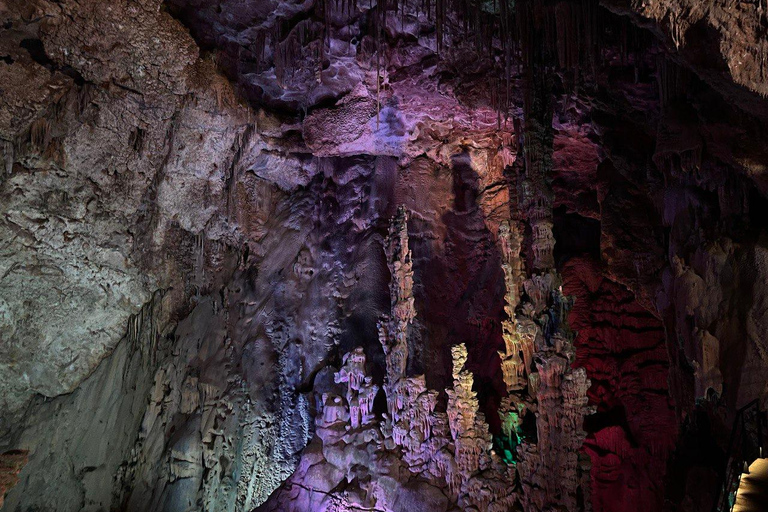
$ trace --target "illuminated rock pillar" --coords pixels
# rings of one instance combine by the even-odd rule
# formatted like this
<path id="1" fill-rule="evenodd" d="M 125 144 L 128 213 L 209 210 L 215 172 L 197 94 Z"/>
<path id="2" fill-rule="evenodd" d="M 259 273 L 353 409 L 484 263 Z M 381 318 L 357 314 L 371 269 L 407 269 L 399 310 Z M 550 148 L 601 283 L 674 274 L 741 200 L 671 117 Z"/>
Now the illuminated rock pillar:
<path id="1" fill-rule="evenodd" d="M 412 323 L 416 315 L 413 294 L 413 272 L 411 254 L 409 247 L 407 225 L 408 217 L 405 208 L 401 206 L 391 224 L 386 244 L 386 251 L 388 263 L 392 277 L 390 282 L 391 316 L 382 320 L 379 325 L 380 339 L 386 356 L 387 370 L 385 387 L 388 388 L 388 400 L 395 395 L 394 390 L 400 380 L 405 378 L 408 358 L 408 338 Z M 392 406 L 389 414 L 393 413 Z"/>
<path id="2" fill-rule="evenodd" d="M 550 185 L 554 136 L 552 126 L 553 101 L 552 92 L 553 72 L 557 50 L 550 47 L 547 29 L 556 19 L 552 5 L 522 0 L 517 5 L 524 62 L 524 91 L 525 95 L 523 133 L 519 135 L 523 142 L 524 172 L 518 176 L 519 211 L 512 213 L 523 221 L 526 237 L 521 245 L 526 248 L 528 274 L 518 281 L 507 278 L 507 295 L 525 292 L 525 301 L 521 304 L 511 296 L 506 303 L 517 305 L 517 311 L 510 312 L 504 326 L 506 354 L 502 354 L 502 368 L 509 395 L 502 405 L 502 423 L 505 434 L 514 435 L 523 422 L 522 414 L 535 413 L 537 436 L 521 439 L 516 451 L 517 467 L 522 487 L 522 501 L 526 511 L 569 510 L 589 510 L 588 462 L 579 454 L 586 434 L 583 430 L 584 417 L 589 413 L 587 394 L 590 383 L 584 370 L 571 368 L 574 357 L 573 342 L 575 335 L 568 327 L 568 313 L 573 301 L 562 294 L 560 277 L 555 270 L 553 224 L 553 193 Z M 523 372 L 519 371 L 519 359 L 524 359 Z M 523 375 L 527 376 L 526 388 L 520 380 Z M 516 242 L 505 242 L 511 247 L 518 247 Z M 509 258 L 520 257 L 511 250 Z"/>

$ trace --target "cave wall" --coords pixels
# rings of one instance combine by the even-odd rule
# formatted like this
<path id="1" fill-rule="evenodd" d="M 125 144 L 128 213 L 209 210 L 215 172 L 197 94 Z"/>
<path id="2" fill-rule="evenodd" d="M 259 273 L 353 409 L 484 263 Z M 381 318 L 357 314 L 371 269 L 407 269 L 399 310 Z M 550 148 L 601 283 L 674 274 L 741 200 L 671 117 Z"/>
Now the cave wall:
<path id="1" fill-rule="evenodd" d="M 511 78 L 510 120 L 502 120 L 493 103 L 487 65 L 466 46 L 437 56 L 433 20 L 417 9 L 385 18 L 383 80 L 378 78 L 369 11 L 334 13 L 328 50 L 321 60 L 310 46 L 293 55 L 273 54 L 264 38 L 275 25 L 313 13 L 314 3 L 116 0 L 108 2 L 10 2 L 2 4 L 0 132 L 4 165 L 0 188 L 3 242 L 0 260 L 0 449 L 14 463 L 26 451 L 29 458 L 5 499 L 4 510 L 164 510 L 254 508 L 291 476 L 313 434 L 318 405 L 316 377 L 358 346 L 364 347 L 374 381 L 382 380 L 384 356 L 377 338 L 377 321 L 389 310 L 389 271 L 381 248 L 389 220 L 402 203 L 409 211 L 416 311 L 409 372 L 424 373 L 429 389 L 451 388 L 451 347 L 465 342 L 481 409 L 494 433 L 501 427 L 497 411 L 505 393 L 497 350 L 503 349 L 504 276 L 497 232 L 515 208 L 520 163 L 514 119 L 522 116 L 521 74 Z M 656 510 L 664 506 L 691 506 L 704 481 L 717 481 L 718 460 L 680 463 L 697 400 L 709 395 L 712 447 L 723 450 L 735 409 L 767 394 L 768 351 L 762 333 L 766 324 L 765 157 L 760 143 L 764 116 L 763 14 L 740 2 L 737 17 L 722 8 L 669 0 L 654 2 L 605 2 L 605 45 L 589 86 L 577 91 L 559 90 L 554 103 L 553 185 L 557 211 L 597 222 L 584 232 L 580 221 L 556 232 L 565 292 L 578 298 L 570 320 L 577 331 L 576 362 L 592 380 L 589 396 L 598 413 L 586 422 L 593 510 Z M 447 27 L 447 44 L 461 39 L 461 29 Z M 586 249 L 590 259 L 570 260 L 567 252 Z M 592 236 L 588 247 L 566 248 Z M 669 485 L 687 489 L 670 497 Z M 678 464 L 667 474 L 667 457 Z"/>
<path id="2" fill-rule="evenodd" d="M 563 271 L 565 291 L 577 297 L 571 317 L 573 327 L 578 331 L 577 348 L 577 364 L 585 367 L 592 382 L 589 392 L 590 402 L 597 406 L 596 413 L 586 420 L 589 434 L 584 446 L 592 461 L 593 511 L 627 510 L 660 510 L 663 503 L 663 492 L 668 457 L 676 442 L 677 426 L 673 403 L 668 391 L 669 361 L 662 322 L 640 305 L 632 293 L 623 286 L 602 275 L 599 265 L 593 259 L 581 257 L 568 260 Z"/>

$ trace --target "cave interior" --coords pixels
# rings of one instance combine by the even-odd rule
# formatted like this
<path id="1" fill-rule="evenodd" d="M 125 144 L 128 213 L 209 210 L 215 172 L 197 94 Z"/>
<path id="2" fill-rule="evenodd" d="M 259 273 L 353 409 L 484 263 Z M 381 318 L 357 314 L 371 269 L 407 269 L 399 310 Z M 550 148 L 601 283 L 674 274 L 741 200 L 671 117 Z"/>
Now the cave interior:
<path id="1" fill-rule="evenodd" d="M 768 68 L 768 3 L 764 0 L 0 0 L 0 512 L 287 512 L 768 512 L 768 239 L 768 144 Z"/>

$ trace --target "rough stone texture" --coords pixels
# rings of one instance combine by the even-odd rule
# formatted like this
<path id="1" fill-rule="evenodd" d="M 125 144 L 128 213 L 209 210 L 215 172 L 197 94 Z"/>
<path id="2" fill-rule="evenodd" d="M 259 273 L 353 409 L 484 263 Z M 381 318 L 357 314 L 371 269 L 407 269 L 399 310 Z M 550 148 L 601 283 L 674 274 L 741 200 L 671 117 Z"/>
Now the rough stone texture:
<path id="1" fill-rule="evenodd" d="M 16 101 L 14 90 L 35 92 L 37 82 L 15 83 L 12 78 L 26 63 L 32 74 L 51 77 L 39 83 L 37 96 L 50 98 L 31 124 L 21 111 L 3 131 L 7 156 L 14 161 L 2 181 L 3 230 L 2 330 L 3 410 L 17 411 L 34 392 L 50 397 L 73 390 L 114 347 L 124 332 L 129 319 L 157 289 L 177 288 L 167 299 L 178 305 L 184 296 L 181 269 L 192 261 L 172 232 L 180 228 L 192 233 L 200 232 L 211 217 L 210 210 L 190 210 L 179 190 L 194 188 L 193 198 L 198 199 L 207 182 L 221 189 L 215 168 L 222 168 L 244 121 L 245 112 L 230 108 L 226 116 L 216 111 L 216 99 L 207 90 L 213 83 L 228 91 L 228 86 L 205 64 L 196 61 L 195 45 L 174 20 L 158 12 L 159 4 L 92 4 L 105 12 L 66 12 L 75 5 L 51 4 L 12 5 L 16 10 L 5 13 L 11 27 L 3 30 L 22 42 L 0 71 L 11 79 L 5 99 Z M 109 40 L 132 43 L 129 59 L 115 59 Z M 177 54 L 168 68 L 149 76 L 142 68 L 158 70 L 156 58 Z M 176 93 L 198 89 L 202 92 L 194 107 Z M 36 61 L 12 59 L 25 46 Z M 200 127 L 205 125 L 204 136 L 194 146 L 184 141 L 199 137 Z M 166 184 L 168 175 L 178 181 L 169 193 Z M 219 165 L 202 155 L 221 154 Z M 200 162 L 200 169 L 189 169 L 183 162 Z M 19 16 L 34 18 L 37 22 L 23 25 Z M 135 69 L 118 69 L 130 63 Z M 183 175 L 174 171 L 183 166 Z"/>
<path id="2" fill-rule="evenodd" d="M 596 405 L 598 412 L 587 420 L 588 437 L 584 448 L 592 459 L 593 511 L 620 511 L 661 510 L 667 458 L 675 443 L 677 431 L 674 409 L 667 391 L 668 359 L 661 322 L 640 306 L 631 293 L 620 285 L 603 276 L 598 264 L 584 257 L 568 260 L 563 270 L 565 291 L 574 295 L 576 299 L 570 318 L 572 326 L 578 331 L 576 343 L 576 364 L 585 368 L 592 382 L 589 392 L 590 403 Z"/>
<path id="3" fill-rule="evenodd" d="M 420 2 L 402 2 L 400 12 L 385 12 L 377 44 L 373 4 L 225 0 L 10 1 L 0 3 L 0 134 L 3 157 L 0 206 L 0 449 L 30 452 L 2 510 L 250 510 L 273 496 L 300 496 L 291 506 L 310 511 L 318 498 L 334 511 L 365 500 L 360 485 L 370 486 L 392 510 L 448 510 L 461 504 L 445 479 L 437 486 L 415 475 L 400 459 L 374 483 L 349 480 L 372 455 L 365 437 L 354 439 L 355 450 L 325 453 L 314 432 L 323 393 L 334 389 L 333 376 L 362 346 L 371 385 L 352 390 L 365 396 L 385 381 L 386 361 L 376 323 L 390 311 L 389 274 L 381 245 L 397 204 L 408 209 L 414 304 L 405 377 L 425 400 L 448 388 L 469 404 L 473 439 L 538 425 L 506 421 L 512 391 L 557 403 L 562 394 L 573 409 L 539 411 L 541 441 L 522 447 L 547 470 L 556 465 L 563 478 L 525 482 L 545 491 L 525 502 L 531 508 L 555 503 L 598 510 L 656 510 L 665 496 L 670 511 L 707 508 L 735 409 L 766 394 L 766 203 L 764 13 L 759 2 L 603 1 L 619 17 L 588 2 L 565 2 L 549 19 L 560 62 L 582 49 L 579 69 L 554 66 L 548 91 L 551 111 L 538 121 L 553 147 L 527 195 L 519 180 L 536 166 L 525 105 L 524 56 L 513 53 L 508 98 L 498 70 L 506 56 L 497 46 L 495 67 L 476 53 L 476 25 L 464 28 L 450 12 L 439 57 L 436 19 L 425 14 Z M 530 335 L 549 305 L 547 277 L 527 277 L 498 234 L 504 225 L 519 228 L 525 260 L 540 271 L 563 265 L 565 295 L 575 295 L 576 373 L 568 369 L 569 340 L 537 347 L 539 373 L 511 341 L 518 315 Z M 580 456 L 582 393 L 588 379 L 598 419 L 587 421 L 586 459 Z M 499 468 L 492 479 L 467 479 L 466 495 L 503 496 Z M 383 412 L 381 397 L 360 408 L 360 425 Z M 466 346 L 466 364 L 452 364 L 451 346 Z M 692 459 L 690 446 L 706 446 L 712 460 Z M 576 38 L 568 26 L 575 20 L 586 29 Z M 569 259 L 585 252 L 600 265 Z M 596 36 L 587 49 L 577 41 L 588 34 Z M 307 480 L 323 493 L 308 497 Z M 668 454 L 673 470 L 661 482 Z M 328 24 L 317 13 L 327 6 Z"/>
<path id="4" fill-rule="evenodd" d="M 695 0 L 636 0 L 626 1 L 604 0 L 607 7 L 639 17 L 641 23 L 649 25 L 663 36 L 663 40 L 702 78 L 727 97 L 731 98 L 754 114 L 766 115 L 766 107 L 760 97 L 768 96 L 768 85 L 766 65 L 768 54 L 764 32 L 768 14 L 766 7 L 762 2 L 743 2 L 730 0 L 715 2 L 699 2 Z"/>
<path id="5" fill-rule="evenodd" d="M 0 507 L 3 506 L 5 493 L 18 482 L 18 474 L 27 461 L 27 453 L 19 450 L 13 450 L 0 454 Z"/>

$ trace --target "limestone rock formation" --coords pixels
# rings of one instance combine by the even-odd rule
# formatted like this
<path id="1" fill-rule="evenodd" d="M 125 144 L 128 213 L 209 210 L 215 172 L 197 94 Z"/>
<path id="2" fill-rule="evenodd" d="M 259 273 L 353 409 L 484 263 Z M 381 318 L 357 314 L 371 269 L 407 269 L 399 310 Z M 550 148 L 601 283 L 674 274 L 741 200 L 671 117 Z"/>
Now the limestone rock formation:
<path id="1" fill-rule="evenodd" d="M 765 146 L 768 5 L 763 1 L 631 0 L 401 1 L 179 0 L 7 0 L 0 3 L 0 504 L 3 511 L 499 510 L 694 511 L 710 509 L 720 485 L 736 410 L 755 400 L 767 406 L 768 158 Z"/>
<path id="2" fill-rule="evenodd" d="M 473 389 L 473 375 L 466 369 L 467 349 L 463 344 L 452 347 L 453 371 L 453 387 L 447 391 L 448 399 L 445 411 L 437 409 L 438 392 L 427 388 L 423 375 L 411 376 L 406 374 L 409 328 L 416 315 L 411 289 L 412 277 L 406 210 L 399 208 L 389 230 L 387 245 L 391 275 L 392 306 L 389 317 L 384 319 L 390 328 L 382 331 L 381 342 L 387 356 L 384 389 L 388 411 L 377 417 L 372 408 L 378 388 L 366 372 L 366 354 L 360 346 L 344 356 L 344 364 L 334 376 L 334 384 L 347 384 L 341 394 L 323 393 L 314 438 L 297 471 L 259 510 L 326 510 L 343 503 L 347 506 L 387 510 L 404 510 L 409 507 L 425 508 L 438 499 L 442 509 L 479 510 L 507 510 L 518 500 L 512 486 L 513 470 L 491 451 L 491 436 Z M 414 486 L 421 489 L 421 494 L 402 500 Z M 341 479 L 347 481 L 344 492 L 335 492 L 342 484 Z"/>

